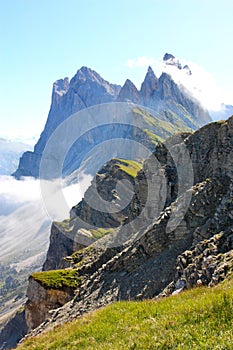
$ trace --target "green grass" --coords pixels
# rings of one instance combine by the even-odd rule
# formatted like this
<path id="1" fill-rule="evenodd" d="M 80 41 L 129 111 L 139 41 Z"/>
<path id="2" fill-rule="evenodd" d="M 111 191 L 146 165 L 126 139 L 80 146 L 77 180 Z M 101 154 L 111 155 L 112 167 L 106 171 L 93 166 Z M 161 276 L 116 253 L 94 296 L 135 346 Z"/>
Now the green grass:
<path id="1" fill-rule="evenodd" d="M 134 178 L 138 175 L 137 174 L 142 167 L 142 162 L 139 162 L 131 160 L 126 159 L 114 158 L 116 159 L 113 159 L 117 161 L 117 165 L 119 168 L 121 170 L 128 174 L 130 176 Z"/>
<path id="2" fill-rule="evenodd" d="M 143 130 L 150 138 L 153 143 L 157 145 L 159 141 L 160 142 L 164 142 L 165 140 L 161 137 L 151 132 L 147 129 L 143 129 Z"/>
<path id="3" fill-rule="evenodd" d="M 88 350 L 141 349 L 181 349 L 233 349 L 233 334 L 232 330 L 233 316 L 233 280 L 231 279 L 213 288 L 196 288 L 171 297 L 165 298 L 158 301 L 128 302 L 119 302 L 88 314 L 72 322 L 68 323 L 38 337 L 29 339 L 19 346 L 19 349 L 54 350 L 84 349 Z"/>
<path id="4" fill-rule="evenodd" d="M 77 287 L 80 283 L 82 279 L 78 277 L 78 272 L 74 269 L 64 269 L 62 270 L 53 270 L 40 272 L 36 272 L 31 275 L 34 279 L 36 281 L 46 288 L 60 289 L 65 287 L 69 287 L 73 288 Z"/>
<path id="5" fill-rule="evenodd" d="M 96 229 L 91 229 L 90 231 L 95 239 L 97 239 L 101 238 L 107 234 L 113 232 L 114 229 L 112 228 L 100 228 Z"/>
<path id="6" fill-rule="evenodd" d="M 155 126 L 156 124 L 156 120 L 158 120 L 147 111 L 145 110 L 140 109 L 142 108 L 134 108 L 133 111 L 135 115 L 137 115 L 141 116 L 146 123 L 151 126 Z"/>

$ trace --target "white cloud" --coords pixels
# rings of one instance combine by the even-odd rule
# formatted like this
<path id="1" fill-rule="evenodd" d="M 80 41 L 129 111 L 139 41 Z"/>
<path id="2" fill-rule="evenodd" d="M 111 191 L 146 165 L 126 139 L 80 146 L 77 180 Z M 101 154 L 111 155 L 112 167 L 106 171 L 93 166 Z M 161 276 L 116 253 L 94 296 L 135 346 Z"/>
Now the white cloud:
<path id="1" fill-rule="evenodd" d="M 191 68 L 192 75 L 188 75 L 184 69 L 179 70 L 176 66 L 166 65 L 168 66 L 163 65 L 163 71 L 169 73 L 177 84 L 186 88 L 191 94 L 195 98 L 199 100 L 204 107 L 210 110 L 221 110 L 221 104 L 225 99 L 224 93 L 218 85 L 213 75 L 205 70 L 200 66 L 193 62 L 187 61 L 182 61 L 182 66 L 187 65 Z"/>
<path id="2" fill-rule="evenodd" d="M 90 184 L 90 179 L 85 177 L 81 178 L 80 184 L 72 184 L 68 186 L 65 180 L 61 180 L 62 190 L 66 204 L 54 202 L 53 212 L 48 212 L 45 201 L 41 194 L 41 181 L 31 178 L 26 178 L 21 180 L 17 180 L 10 176 L 0 176 L 0 245 L 1 247 L 0 262 L 9 261 L 7 260 L 14 257 L 14 261 L 18 261 L 17 259 L 27 258 L 43 252 L 46 252 L 49 240 L 51 221 L 54 220 L 60 221 L 69 217 L 69 212 L 70 208 L 81 200 L 85 189 Z M 51 201 L 56 197 L 56 193 L 52 193 Z M 51 186 L 53 188 L 60 190 L 60 186 Z"/>

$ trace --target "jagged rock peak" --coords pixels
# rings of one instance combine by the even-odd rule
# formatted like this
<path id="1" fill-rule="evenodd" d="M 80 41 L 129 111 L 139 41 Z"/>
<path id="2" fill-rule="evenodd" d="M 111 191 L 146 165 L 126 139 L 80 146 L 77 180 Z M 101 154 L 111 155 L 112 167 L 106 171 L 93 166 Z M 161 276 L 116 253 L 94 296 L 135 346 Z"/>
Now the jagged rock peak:
<path id="1" fill-rule="evenodd" d="M 175 66 L 179 69 L 182 69 L 182 65 L 180 64 L 179 60 L 175 58 L 176 57 L 171 54 L 167 53 L 166 53 L 163 58 L 164 63 L 167 65 Z"/>
<path id="2" fill-rule="evenodd" d="M 176 67 L 180 70 L 182 70 L 188 75 L 192 75 L 192 72 L 189 66 L 186 63 L 183 67 L 182 65 L 176 57 L 171 54 L 167 53 L 166 53 L 163 58 L 163 61 L 165 65 L 165 67 L 168 66 L 172 66 Z"/>
<path id="3" fill-rule="evenodd" d="M 66 94 L 69 89 L 69 78 L 67 77 L 63 78 L 65 79 L 60 79 L 54 82 L 53 87 L 53 93 L 55 93 L 61 96 L 65 94 Z"/>
<path id="4" fill-rule="evenodd" d="M 163 61 L 165 61 L 175 59 L 175 56 L 171 55 L 173 54 L 165 53 L 164 58 L 163 56 Z"/>
<path id="5" fill-rule="evenodd" d="M 144 103 L 147 103 L 150 99 L 153 94 L 153 92 L 157 89 L 158 85 L 158 80 L 152 68 L 149 65 L 147 73 L 143 82 L 141 86 L 141 88 L 140 92 Z"/>
<path id="6" fill-rule="evenodd" d="M 125 82 L 125 83 L 121 89 L 118 96 L 118 101 L 125 102 L 129 101 L 135 103 L 139 103 L 140 101 L 140 95 L 138 90 L 134 84 L 128 79 Z"/>
<path id="7" fill-rule="evenodd" d="M 89 80 L 87 79 L 94 80 L 103 81 L 104 79 L 95 71 L 85 66 L 82 66 L 77 72 L 73 79 L 76 78 L 76 79 L 85 80 Z"/>
<path id="8" fill-rule="evenodd" d="M 183 70 L 185 70 L 188 75 L 192 75 L 192 72 L 189 66 L 187 65 L 186 64 L 183 68 Z"/>
<path id="9" fill-rule="evenodd" d="M 105 80 L 95 71 L 90 68 L 86 67 L 87 66 L 82 66 L 77 72 L 75 76 L 71 79 L 70 85 L 72 86 L 76 86 L 78 84 L 86 82 L 96 82 L 97 84 L 105 87 L 107 91 L 114 93 L 119 92 L 120 88 L 120 86 L 115 84 L 112 84 Z"/>

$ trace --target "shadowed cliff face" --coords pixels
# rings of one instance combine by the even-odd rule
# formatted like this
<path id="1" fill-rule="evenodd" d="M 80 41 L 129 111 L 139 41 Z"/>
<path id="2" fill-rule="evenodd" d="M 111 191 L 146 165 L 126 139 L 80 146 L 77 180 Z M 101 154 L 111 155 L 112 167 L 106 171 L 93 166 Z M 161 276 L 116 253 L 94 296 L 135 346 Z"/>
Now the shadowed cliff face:
<path id="1" fill-rule="evenodd" d="M 164 198 L 157 197 L 158 202 L 164 201 L 164 206 L 159 209 L 159 215 L 155 216 L 151 215 L 150 206 L 145 205 L 148 188 L 145 181 L 155 174 L 152 156 L 144 162 L 143 168 L 137 174 L 133 182 L 134 194 L 123 221 L 120 216 L 118 230 L 115 236 L 110 232 L 89 247 L 76 252 L 67 259 L 81 278 L 81 283 L 77 286 L 75 297 L 61 308 L 50 314 L 51 320 L 44 323 L 32 332 L 34 335 L 92 310 L 117 300 L 124 300 L 151 298 L 161 295 L 168 295 L 199 284 L 212 285 L 224 279 L 233 269 L 233 241 L 232 237 L 233 223 L 233 165 L 232 161 L 233 151 L 233 116 L 225 122 L 211 124 L 202 128 L 193 134 L 183 134 L 181 138 L 175 137 L 172 148 L 165 147 L 172 141 L 159 145 L 154 155 L 159 160 L 160 168 L 155 171 L 166 175 L 160 177 L 166 180 L 166 194 Z M 180 193 L 178 174 L 175 170 L 174 160 L 171 156 L 174 150 L 181 149 L 178 141 L 183 140 L 189 152 L 193 167 L 193 181 L 191 186 Z M 110 163 L 99 173 L 103 182 L 99 188 L 105 197 L 110 199 L 116 193 L 112 191 L 116 174 L 116 164 Z M 84 215 L 86 210 L 93 221 L 96 215 L 83 203 L 72 209 L 76 215 Z M 107 245 L 107 237 L 111 237 L 117 245 Z M 135 221 L 135 217 L 140 217 L 140 221 Z"/>

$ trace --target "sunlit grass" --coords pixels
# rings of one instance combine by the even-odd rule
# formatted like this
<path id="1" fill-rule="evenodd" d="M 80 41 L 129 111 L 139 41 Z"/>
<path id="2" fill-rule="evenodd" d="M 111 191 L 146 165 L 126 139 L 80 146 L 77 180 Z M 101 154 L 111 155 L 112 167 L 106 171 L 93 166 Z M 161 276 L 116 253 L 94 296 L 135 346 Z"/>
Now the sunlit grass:
<path id="1" fill-rule="evenodd" d="M 211 289 L 202 287 L 187 291 L 180 294 L 157 301 L 127 302 L 119 302 L 88 314 L 70 323 L 57 327 L 54 331 L 46 333 L 38 337 L 29 339 L 19 346 L 19 349 L 57 349 L 98 349 L 102 350 L 109 349 L 221 349 L 233 349 L 233 280 L 229 280 Z"/>
<path id="2" fill-rule="evenodd" d="M 142 162 L 138 162 L 133 160 L 124 159 L 117 158 L 113 159 L 116 160 L 119 168 L 130 176 L 134 178 L 138 175 L 137 174 L 142 167 Z"/>

